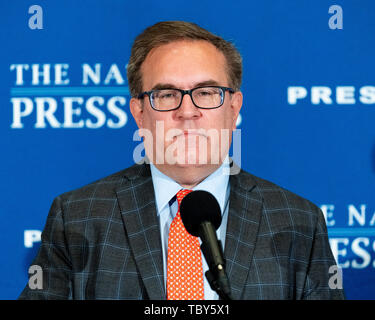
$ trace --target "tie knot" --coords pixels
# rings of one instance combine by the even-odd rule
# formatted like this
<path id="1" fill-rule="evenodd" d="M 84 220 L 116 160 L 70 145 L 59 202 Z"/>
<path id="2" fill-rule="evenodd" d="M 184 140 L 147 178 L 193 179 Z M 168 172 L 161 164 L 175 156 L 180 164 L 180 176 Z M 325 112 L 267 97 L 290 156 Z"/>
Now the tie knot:
<path id="1" fill-rule="evenodd" d="M 177 195 L 175 196 L 177 196 L 178 206 L 180 207 L 181 202 L 185 196 L 191 192 L 193 191 L 188 189 L 183 189 L 179 191 L 178 191 Z"/>

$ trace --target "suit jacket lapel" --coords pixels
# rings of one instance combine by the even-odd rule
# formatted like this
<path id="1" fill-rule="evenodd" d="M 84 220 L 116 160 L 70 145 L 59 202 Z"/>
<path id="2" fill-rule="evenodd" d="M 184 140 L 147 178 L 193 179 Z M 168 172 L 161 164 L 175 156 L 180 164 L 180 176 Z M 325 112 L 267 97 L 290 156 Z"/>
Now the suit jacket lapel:
<path id="1" fill-rule="evenodd" d="M 241 299 L 241 295 L 246 281 L 251 264 L 260 222 L 262 209 L 263 200 L 256 188 L 254 180 L 250 174 L 241 171 L 239 174 L 230 176 L 230 197 L 229 212 L 224 254 L 226 261 L 226 269 L 231 286 L 233 299 Z"/>
<path id="2" fill-rule="evenodd" d="M 136 165 L 127 170 L 126 175 L 127 180 L 116 192 L 126 232 L 135 261 L 149 298 L 155 300 L 165 300 L 164 279 L 163 281 L 162 250 L 159 223 L 157 218 L 153 185 L 149 166 L 145 165 Z"/>
<path id="3" fill-rule="evenodd" d="M 165 299 L 162 251 L 159 222 L 157 217 L 153 185 L 149 165 L 136 165 L 127 170 L 124 184 L 116 191 L 127 236 L 139 271 L 149 298 L 155 300 L 161 300 Z M 238 175 L 230 175 L 230 202 L 224 254 L 226 262 L 226 269 L 231 286 L 233 298 L 240 299 L 248 274 L 251 264 L 260 222 L 263 202 L 262 198 L 257 190 L 254 180 L 248 173 L 241 171 Z"/>

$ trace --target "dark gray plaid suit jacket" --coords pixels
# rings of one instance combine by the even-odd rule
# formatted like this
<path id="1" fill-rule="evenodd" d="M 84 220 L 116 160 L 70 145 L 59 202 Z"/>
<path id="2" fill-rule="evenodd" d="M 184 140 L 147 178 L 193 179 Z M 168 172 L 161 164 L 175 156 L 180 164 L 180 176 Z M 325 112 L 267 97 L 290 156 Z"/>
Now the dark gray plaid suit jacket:
<path id="1" fill-rule="evenodd" d="M 30 289 L 27 284 L 19 299 L 152 299 L 161 300 L 166 298 L 163 275 L 161 238 L 155 203 L 153 185 L 149 165 L 135 165 L 127 169 L 79 189 L 59 196 L 53 202 L 42 236 L 42 242 L 37 256 L 32 264 L 41 266 L 43 271 L 43 289 Z M 230 177 L 230 201 L 225 250 L 226 267 L 234 299 L 344 299 L 343 290 L 329 289 L 329 267 L 335 264 L 329 245 L 325 223 L 322 213 L 314 204 L 265 180 L 256 177 L 243 171 Z"/>

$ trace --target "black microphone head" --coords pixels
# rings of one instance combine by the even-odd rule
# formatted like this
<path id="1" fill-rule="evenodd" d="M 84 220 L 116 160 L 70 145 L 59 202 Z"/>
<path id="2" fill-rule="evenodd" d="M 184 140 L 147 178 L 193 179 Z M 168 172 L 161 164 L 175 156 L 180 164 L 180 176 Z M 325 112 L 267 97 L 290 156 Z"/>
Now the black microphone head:
<path id="1" fill-rule="evenodd" d="M 220 206 L 218 202 L 214 196 L 210 193 L 206 191 L 199 191 L 201 190 L 191 192 L 184 197 L 180 205 L 180 213 L 182 221 L 186 229 L 191 235 L 195 236 L 199 236 L 199 227 L 201 223 L 206 222 L 211 222 L 215 229 L 215 230 L 219 228 L 222 219 Z"/>

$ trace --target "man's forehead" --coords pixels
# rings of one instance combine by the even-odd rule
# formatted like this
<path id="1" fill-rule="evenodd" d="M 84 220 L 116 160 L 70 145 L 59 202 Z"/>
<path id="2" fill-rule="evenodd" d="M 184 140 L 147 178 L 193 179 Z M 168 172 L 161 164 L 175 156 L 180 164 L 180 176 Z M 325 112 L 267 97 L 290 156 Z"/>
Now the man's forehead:
<path id="1" fill-rule="evenodd" d="M 141 67 L 142 81 L 144 85 L 147 84 L 145 89 L 149 90 L 158 87 L 180 87 L 185 85 L 186 89 L 196 86 L 203 85 L 227 85 L 227 69 L 226 60 L 223 54 L 213 45 L 207 41 L 201 40 L 196 40 L 192 41 L 186 40 L 179 40 L 168 43 L 151 50 L 147 56 Z"/>
<path id="2" fill-rule="evenodd" d="M 151 49 L 148 53 L 145 60 L 150 59 L 153 55 L 161 53 L 161 52 L 166 53 L 171 53 L 176 52 L 180 53 L 184 51 L 190 52 L 191 48 L 199 49 L 202 51 L 208 52 L 219 55 L 219 56 L 223 56 L 223 53 L 218 49 L 210 42 L 206 40 L 184 39 L 176 39 L 178 40 L 171 41 L 167 43 L 161 44 Z"/>

